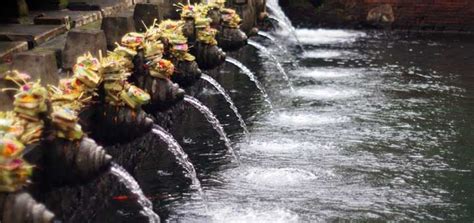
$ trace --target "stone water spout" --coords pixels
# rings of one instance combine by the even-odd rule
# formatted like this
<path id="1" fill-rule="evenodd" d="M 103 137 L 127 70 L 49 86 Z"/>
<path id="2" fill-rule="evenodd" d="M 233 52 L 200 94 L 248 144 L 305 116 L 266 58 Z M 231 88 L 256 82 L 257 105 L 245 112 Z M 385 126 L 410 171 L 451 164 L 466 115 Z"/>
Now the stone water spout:
<path id="1" fill-rule="evenodd" d="M 0 221 L 3 223 L 28 223 L 32 222 L 37 223 L 50 223 L 54 222 L 55 216 L 52 212 L 47 209 L 44 205 L 38 202 L 28 193 L 23 191 L 11 193 L 4 193 L 0 194 Z"/>
<path id="2" fill-rule="evenodd" d="M 180 8 L 181 12 L 181 19 L 184 23 L 181 29 L 189 44 L 192 45 L 190 52 L 196 57 L 196 61 L 201 69 L 207 70 L 216 68 L 224 62 L 226 55 L 221 48 L 218 47 L 218 43 L 215 38 L 217 30 L 211 27 L 212 20 L 205 14 L 199 13 L 199 11 L 206 11 L 206 4 L 198 4 L 196 5 L 184 5 Z"/>
<path id="3" fill-rule="evenodd" d="M 171 80 L 175 83 L 180 84 L 178 85 L 185 88 L 191 86 L 199 80 L 202 74 L 202 72 L 199 68 L 198 64 L 194 61 L 186 61 L 174 60 L 175 70 L 171 78 Z"/>
<path id="4" fill-rule="evenodd" d="M 106 145 L 128 142 L 143 135 L 151 130 L 154 121 L 146 115 L 148 114 L 141 110 L 136 110 L 126 107 L 119 107 L 111 105 L 102 104 L 97 106 L 91 111 L 86 111 L 93 114 L 88 121 L 89 131 L 91 132 L 91 136 L 95 139 Z"/>
<path id="5" fill-rule="evenodd" d="M 161 36 L 160 40 L 164 46 L 164 50 L 163 55 L 166 59 L 171 61 L 174 66 L 174 71 L 168 76 L 173 82 L 178 83 L 181 87 L 185 88 L 191 86 L 197 81 L 198 81 L 201 75 L 201 71 L 195 57 L 189 53 L 189 47 L 187 39 L 182 32 L 179 21 L 165 20 L 158 25 Z"/>
<path id="6" fill-rule="evenodd" d="M 216 37 L 219 46 L 225 51 L 235 51 L 246 45 L 248 37 L 239 27 L 241 23 L 241 19 L 234 10 L 225 8 L 215 7 L 208 11 L 207 17 L 211 19 L 211 26 L 219 31 Z"/>
<path id="7" fill-rule="evenodd" d="M 41 173 L 44 177 L 42 182 L 46 182 L 51 186 L 75 185 L 90 181 L 104 172 L 110 167 L 112 157 L 106 153 L 106 151 L 93 140 L 87 137 L 83 137 L 80 141 L 71 141 L 62 139 L 58 139 L 44 143 L 43 147 L 44 157 L 41 166 Z"/>
<path id="8" fill-rule="evenodd" d="M 221 48 L 226 51 L 234 51 L 238 50 L 247 44 L 247 40 L 248 38 L 246 34 L 244 32 L 239 29 L 232 28 L 223 26 L 220 31 L 217 37 L 217 39 Z"/>
<path id="9" fill-rule="evenodd" d="M 204 42 L 197 41 L 193 46 L 192 51 L 191 49 L 192 54 L 196 56 L 196 61 L 201 69 L 207 70 L 216 68 L 217 67 L 221 65 L 225 61 L 226 55 L 224 51 L 216 45 L 211 45 L 203 43 Z"/>
<path id="10" fill-rule="evenodd" d="M 145 91 L 150 94 L 151 99 L 149 104 L 145 105 L 145 109 L 154 111 L 159 110 L 164 110 L 175 104 L 183 99 L 185 91 L 181 89 L 179 85 L 174 83 L 169 79 L 164 77 L 161 78 L 150 75 L 150 70 L 147 64 L 148 62 L 145 58 L 143 51 L 138 51 L 138 54 L 134 57 L 133 61 L 134 65 L 134 69 L 131 78 L 130 78 L 132 82 Z M 192 76 L 188 78 L 190 78 L 197 74 L 191 72 L 195 69 L 185 67 L 189 69 L 187 69 L 185 75 Z M 184 82 L 188 80 L 182 76 L 179 76 L 184 78 L 179 80 Z"/>

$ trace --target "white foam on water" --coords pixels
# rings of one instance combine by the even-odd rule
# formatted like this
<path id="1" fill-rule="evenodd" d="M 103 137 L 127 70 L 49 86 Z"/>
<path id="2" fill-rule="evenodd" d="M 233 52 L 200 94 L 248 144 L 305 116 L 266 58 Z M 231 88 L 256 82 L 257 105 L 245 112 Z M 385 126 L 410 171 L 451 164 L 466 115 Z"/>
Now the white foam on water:
<path id="1" fill-rule="evenodd" d="M 290 211 L 286 209 L 275 207 L 270 208 L 266 206 L 258 208 L 246 207 L 248 208 L 240 207 L 218 206 L 220 207 L 213 208 L 210 214 L 211 214 L 213 222 L 240 223 L 288 223 L 299 222 L 299 218 L 297 214 Z"/>
<path id="2" fill-rule="evenodd" d="M 280 139 L 271 141 L 267 141 L 258 139 L 256 139 L 242 149 L 253 153 L 257 152 L 258 153 L 295 153 L 306 147 L 310 146 L 308 142 L 297 142 L 293 140 L 287 139 Z"/>
<path id="3" fill-rule="evenodd" d="M 315 59 L 322 58 L 337 58 L 343 56 L 343 54 L 341 51 L 329 50 L 318 50 L 316 51 L 308 51 L 303 53 L 303 57 L 306 58 L 317 58 Z"/>
<path id="4" fill-rule="evenodd" d="M 326 79 L 339 78 L 353 76 L 357 75 L 360 71 L 356 69 L 344 69 L 330 68 L 332 69 L 326 68 L 316 68 L 314 69 L 303 69 L 295 72 L 295 76 L 307 77 L 315 79 Z"/>
<path id="5" fill-rule="evenodd" d="M 350 121 L 350 117 L 340 116 L 329 115 L 323 114 L 301 113 L 292 113 L 284 112 L 276 115 L 276 117 L 272 120 L 275 120 L 277 125 L 284 126 L 305 127 L 309 126 L 324 125 L 330 124 L 341 123 Z"/>
<path id="6" fill-rule="evenodd" d="M 302 58 L 317 59 L 361 59 L 362 57 L 359 53 L 350 51 L 342 50 L 322 49 L 314 49 L 316 50 L 311 50 L 303 52 Z"/>
<path id="7" fill-rule="evenodd" d="M 328 87 L 324 87 L 315 86 L 311 87 L 307 87 L 298 89 L 293 92 L 288 91 L 287 94 L 290 94 L 295 97 L 299 97 L 307 99 L 318 100 L 337 100 L 350 98 L 356 96 L 360 94 L 357 90 L 351 89 L 339 89 Z"/>
<path id="8" fill-rule="evenodd" d="M 327 171 L 320 171 L 318 174 L 322 176 L 318 176 L 311 172 L 302 169 L 292 168 L 270 168 L 252 167 L 242 173 L 245 180 L 252 185 L 272 187 L 284 187 L 291 186 L 295 187 L 299 185 L 303 185 L 310 181 L 315 180 L 321 177 L 326 177 L 327 174 L 332 175 L 334 174 Z"/>
<path id="9" fill-rule="evenodd" d="M 282 159 L 295 157 L 306 156 L 317 159 L 322 156 L 338 154 L 341 148 L 337 146 L 333 143 L 314 141 L 310 139 L 297 136 L 293 138 L 287 138 L 282 135 L 268 135 L 254 136 L 252 142 L 248 144 L 243 142 L 239 147 L 241 156 L 254 160 L 255 157 L 276 158 L 282 158 Z"/>
<path id="10" fill-rule="evenodd" d="M 355 31 L 341 30 L 317 29 L 296 29 L 296 33 L 301 43 L 305 44 L 314 45 L 326 44 L 345 43 L 355 42 L 359 38 L 366 36 L 366 34 L 362 32 Z"/>

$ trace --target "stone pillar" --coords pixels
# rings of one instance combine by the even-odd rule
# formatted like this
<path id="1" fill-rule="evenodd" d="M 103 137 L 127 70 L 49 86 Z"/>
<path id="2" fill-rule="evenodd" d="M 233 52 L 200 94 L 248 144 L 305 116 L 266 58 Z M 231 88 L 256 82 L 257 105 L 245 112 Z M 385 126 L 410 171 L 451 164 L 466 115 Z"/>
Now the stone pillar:
<path id="1" fill-rule="evenodd" d="M 67 35 L 65 47 L 63 53 L 63 69 L 71 69 L 76 62 L 76 58 L 88 52 L 92 53 L 93 56 L 98 57 L 100 50 L 105 57 L 107 51 L 107 43 L 105 35 L 102 30 L 93 30 L 77 29 L 73 29 Z"/>
<path id="2" fill-rule="evenodd" d="M 115 42 L 120 43 L 121 38 L 127 33 L 136 31 L 135 24 L 132 15 L 120 15 L 118 16 L 112 16 L 103 18 L 101 26 L 101 29 L 104 31 L 106 39 L 108 49 L 112 50 L 116 47 Z"/>

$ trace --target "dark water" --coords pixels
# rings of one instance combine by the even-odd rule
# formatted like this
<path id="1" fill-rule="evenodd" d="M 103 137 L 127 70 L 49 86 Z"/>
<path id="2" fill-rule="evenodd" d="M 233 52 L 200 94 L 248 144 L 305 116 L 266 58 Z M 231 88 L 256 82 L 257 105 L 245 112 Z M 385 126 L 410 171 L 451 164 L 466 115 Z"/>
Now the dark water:
<path id="1" fill-rule="evenodd" d="M 282 61 L 294 84 L 295 92 L 290 91 L 273 63 L 250 48 L 246 48 L 240 57 L 235 56 L 254 71 L 267 90 L 274 105 L 274 111 L 270 112 L 252 83 L 231 66 L 227 66 L 217 80 L 228 90 L 249 126 L 251 137 L 250 144 L 245 143 L 239 124 L 220 96 L 207 89 L 200 99 L 212 108 L 221 121 L 236 147 L 241 163 L 232 165 L 220 155 L 225 150 L 215 134 L 198 114 L 189 115 L 186 129 L 176 135 L 195 165 L 203 187 L 203 196 L 186 196 L 182 199 L 162 203 L 162 208 L 169 211 L 168 222 L 306 222 L 344 220 L 359 220 L 444 221 L 469 222 L 474 221 L 474 38 L 466 35 L 403 34 L 376 32 L 360 32 L 341 30 L 297 30 L 297 34 L 305 48 L 305 53 L 290 44 L 286 53 L 267 39 L 257 39 Z M 288 42 L 286 37 L 275 38 L 282 43 Z"/>

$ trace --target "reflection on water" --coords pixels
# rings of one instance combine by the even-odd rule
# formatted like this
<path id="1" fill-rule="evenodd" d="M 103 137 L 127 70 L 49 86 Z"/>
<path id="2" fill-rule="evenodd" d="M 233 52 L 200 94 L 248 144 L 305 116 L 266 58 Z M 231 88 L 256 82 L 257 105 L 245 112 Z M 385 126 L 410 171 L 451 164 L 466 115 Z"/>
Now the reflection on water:
<path id="1" fill-rule="evenodd" d="M 295 50 L 293 55 L 279 53 L 279 48 L 264 40 L 260 40 L 280 61 L 295 60 L 297 66 L 284 65 L 295 85 L 295 91 L 289 91 L 282 82 L 273 63 L 268 63 L 264 57 L 255 62 L 256 52 L 251 49 L 242 62 L 255 72 L 267 90 L 274 104 L 274 112 L 259 113 L 263 102 L 254 99 L 259 95 L 247 78 L 226 80 L 237 76 L 227 75 L 219 79 L 228 90 L 248 123 L 252 140 L 249 145 L 240 136 L 239 124 L 228 117 L 231 112 L 214 107 L 216 115 L 221 118 L 230 136 L 236 144 L 242 163 L 238 166 L 228 167 L 213 155 L 219 146 L 218 140 L 203 136 L 210 131 L 205 124 L 197 124 L 182 134 L 190 144 L 182 143 L 196 166 L 204 188 L 205 200 L 181 199 L 165 206 L 170 212 L 169 222 L 295 222 L 347 220 L 385 220 L 418 221 L 448 220 L 460 222 L 474 222 L 474 130 L 474 53 L 474 40 L 469 36 L 423 35 L 409 36 L 393 33 L 368 33 L 340 30 L 320 30 L 297 30 L 297 34 L 306 49 L 305 53 Z M 216 95 L 202 95 L 201 99 L 208 105 L 221 103 Z"/>

